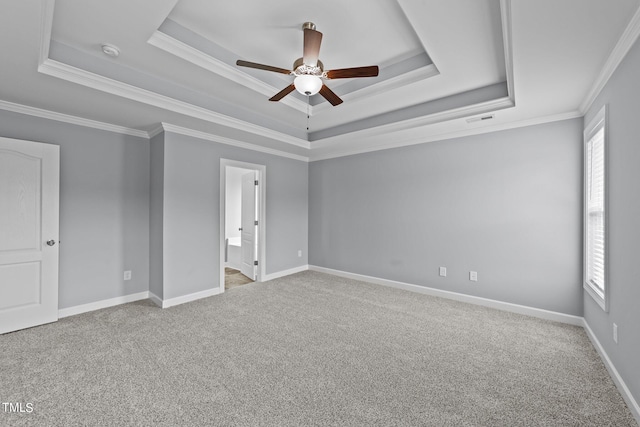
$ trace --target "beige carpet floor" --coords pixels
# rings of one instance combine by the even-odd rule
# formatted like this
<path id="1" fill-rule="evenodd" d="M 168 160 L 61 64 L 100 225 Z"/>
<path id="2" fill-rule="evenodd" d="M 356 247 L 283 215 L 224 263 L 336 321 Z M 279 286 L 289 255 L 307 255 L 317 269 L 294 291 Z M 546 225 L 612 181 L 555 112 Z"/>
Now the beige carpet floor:
<path id="1" fill-rule="evenodd" d="M 263 283 L 251 283 L 222 294 L 162 310 L 146 300 L 61 319 L 56 323 L 0 336 L 0 402 L 32 403 L 32 413 L 0 413 L 0 425 L 7 426 L 354 426 L 638 426 L 582 328 L 312 272 L 304 272 Z"/>

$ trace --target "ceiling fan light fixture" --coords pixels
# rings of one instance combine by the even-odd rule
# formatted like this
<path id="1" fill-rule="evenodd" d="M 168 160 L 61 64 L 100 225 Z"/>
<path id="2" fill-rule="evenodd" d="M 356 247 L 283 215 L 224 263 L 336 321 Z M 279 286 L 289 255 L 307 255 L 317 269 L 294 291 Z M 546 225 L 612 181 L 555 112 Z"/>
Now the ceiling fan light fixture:
<path id="1" fill-rule="evenodd" d="M 302 94 L 306 96 L 311 96 L 317 94 L 321 89 L 323 84 L 321 78 L 317 76 L 311 75 L 298 75 L 294 80 L 294 85 L 297 91 Z"/>
<path id="2" fill-rule="evenodd" d="M 303 56 L 294 61 L 292 70 L 241 60 L 236 60 L 236 65 L 294 76 L 294 81 L 268 100 L 278 102 L 285 96 L 296 90 L 301 94 L 308 96 L 319 94 L 334 106 L 341 104 L 343 100 L 323 83 L 323 78 L 327 80 L 378 76 L 379 66 L 372 66 L 338 69 L 325 71 L 324 66 L 319 59 L 319 53 L 323 34 L 315 30 L 315 24 L 306 21 L 303 25 Z"/>

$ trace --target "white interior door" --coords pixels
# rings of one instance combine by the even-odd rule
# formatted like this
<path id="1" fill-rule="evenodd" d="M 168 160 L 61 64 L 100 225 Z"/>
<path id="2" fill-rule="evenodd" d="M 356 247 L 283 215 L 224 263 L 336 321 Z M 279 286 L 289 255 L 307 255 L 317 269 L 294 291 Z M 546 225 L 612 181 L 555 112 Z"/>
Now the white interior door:
<path id="1" fill-rule="evenodd" d="M 0 138 L 0 334 L 55 321 L 58 319 L 58 230 L 59 200 L 59 147 L 54 145 Z"/>
<path id="2" fill-rule="evenodd" d="M 255 260 L 257 260 L 256 253 L 256 245 L 257 241 L 256 224 L 257 219 L 256 212 L 256 188 L 255 181 L 257 172 L 253 171 L 242 176 L 241 216 L 241 273 L 255 281 L 256 276 L 255 271 L 256 271 Z"/>

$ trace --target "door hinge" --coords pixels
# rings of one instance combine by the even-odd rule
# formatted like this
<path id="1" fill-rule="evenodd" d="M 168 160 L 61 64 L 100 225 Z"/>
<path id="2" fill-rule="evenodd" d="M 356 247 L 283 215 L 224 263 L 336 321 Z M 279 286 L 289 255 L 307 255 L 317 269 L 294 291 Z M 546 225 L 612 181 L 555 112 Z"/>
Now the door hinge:
<path id="1" fill-rule="evenodd" d="M 258 261 L 256 261 L 258 260 L 254 261 L 254 265 L 257 266 L 258 266 Z"/>
<path id="2" fill-rule="evenodd" d="M 257 227 L 258 223 L 258 220 L 255 220 L 254 222 L 254 226 L 255 224 Z"/>
<path id="3" fill-rule="evenodd" d="M 258 180 L 255 180 L 254 183 L 257 187 L 259 184 Z"/>

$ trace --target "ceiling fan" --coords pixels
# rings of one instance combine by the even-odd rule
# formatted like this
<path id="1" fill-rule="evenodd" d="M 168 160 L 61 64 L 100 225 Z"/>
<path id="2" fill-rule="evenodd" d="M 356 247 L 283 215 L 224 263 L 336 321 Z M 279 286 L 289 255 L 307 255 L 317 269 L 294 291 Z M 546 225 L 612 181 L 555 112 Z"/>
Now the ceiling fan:
<path id="1" fill-rule="evenodd" d="M 303 95 L 310 96 L 318 93 L 334 106 L 338 105 L 344 101 L 323 83 L 323 79 L 331 79 L 373 77 L 377 76 L 379 71 L 378 66 L 370 66 L 330 70 L 325 71 L 322 63 L 318 58 L 323 33 L 316 31 L 316 25 L 310 22 L 305 22 L 302 26 L 304 35 L 303 52 L 303 57 L 296 60 L 293 65 L 293 70 L 285 69 L 242 60 L 237 60 L 236 65 L 295 76 L 294 82 L 272 97 L 269 101 L 279 101 L 295 89 Z"/>

